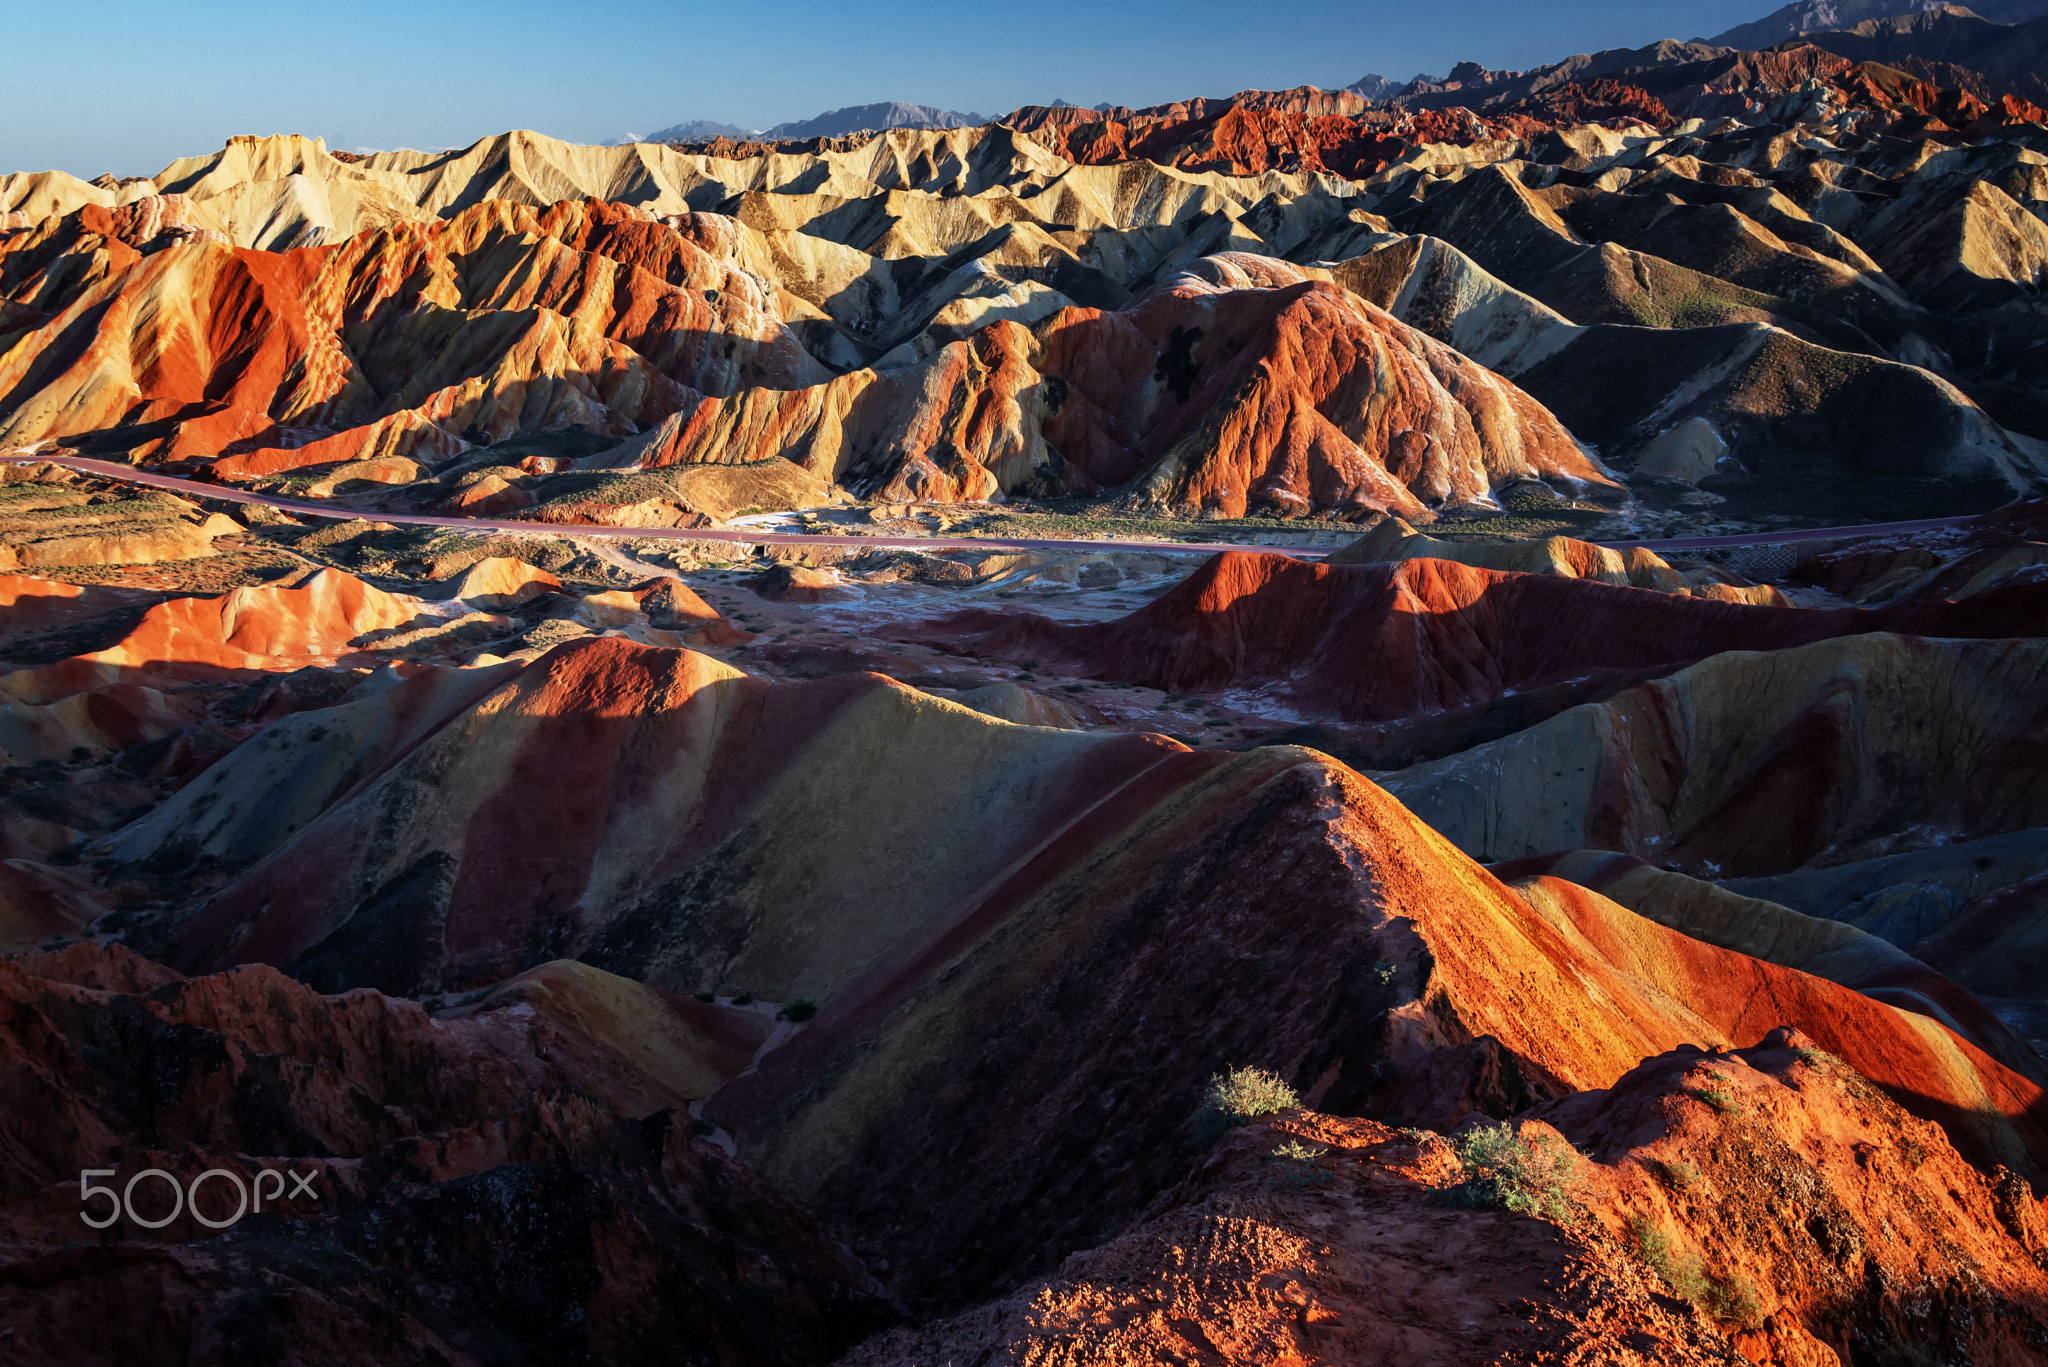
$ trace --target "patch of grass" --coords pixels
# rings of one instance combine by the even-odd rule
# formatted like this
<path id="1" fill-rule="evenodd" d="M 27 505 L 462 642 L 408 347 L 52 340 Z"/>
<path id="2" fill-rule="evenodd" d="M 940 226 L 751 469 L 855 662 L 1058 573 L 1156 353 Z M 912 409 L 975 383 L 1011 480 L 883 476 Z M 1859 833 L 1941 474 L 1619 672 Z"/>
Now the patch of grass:
<path id="1" fill-rule="evenodd" d="M 1330 1180 L 1333 1174 L 1319 1166 L 1317 1160 L 1330 1151 L 1326 1148 L 1308 1148 L 1296 1140 L 1290 1140 L 1271 1151 L 1273 1157 L 1284 1162 L 1283 1176 L 1290 1184 L 1299 1186 L 1319 1185 Z"/>
<path id="2" fill-rule="evenodd" d="M 1272 1151 L 1272 1156 L 1302 1163 L 1311 1163 L 1321 1156 L 1329 1152 L 1327 1148 L 1308 1149 L 1297 1140 L 1290 1140 Z"/>
<path id="3" fill-rule="evenodd" d="M 1685 1191 L 1696 1185 L 1700 1177 L 1700 1172 L 1696 1165 L 1681 1160 L 1663 1162 L 1659 1164 L 1661 1174 L 1666 1184 L 1676 1191 Z"/>
<path id="4" fill-rule="evenodd" d="M 1726 1075 L 1718 1072 L 1709 1072 L 1707 1076 L 1707 1086 L 1702 1087 L 1693 1094 L 1721 1115 L 1740 1115 L 1744 1108 L 1729 1089 L 1732 1080 Z"/>
<path id="5" fill-rule="evenodd" d="M 1720 1321 L 1747 1329 L 1761 1320 L 1761 1298 L 1753 1281 L 1738 1273 L 1718 1278 L 1707 1272 L 1698 1256 L 1680 1253 L 1661 1226 L 1647 1216 L 1632 1216 L 1629 1226 L 1643 1260 L 1678 1295 Z"/>
<path id="6" fill-rule="evenodd" d="M 1570 1145 L 1551 1135 L 1536 1134 L 1526 1137 L 1507 1121 L 1476 1128 L 1453 1141 L 1463 1172 L 1464 1182 L 1445 1193 L 1450 1204 L 1475 1208 L 1500 1208 L 1564 1223 L 1571 1218 L 1584 1190 L 1583 1160 Z"/>
<path id="7" fill-rule="evenodd" d="M 1203 1104 L 1195 1118 L 1197 1137 L 1204 1145 L 1212 1142 L 1228 1129 L 1298 1106 L 1299 1098 L 1292 1088 L 1276 1073 L 1260 1068 L 1233 1068 L 1227 1072 L 1213 1076 L 1207 1087 Z"/>

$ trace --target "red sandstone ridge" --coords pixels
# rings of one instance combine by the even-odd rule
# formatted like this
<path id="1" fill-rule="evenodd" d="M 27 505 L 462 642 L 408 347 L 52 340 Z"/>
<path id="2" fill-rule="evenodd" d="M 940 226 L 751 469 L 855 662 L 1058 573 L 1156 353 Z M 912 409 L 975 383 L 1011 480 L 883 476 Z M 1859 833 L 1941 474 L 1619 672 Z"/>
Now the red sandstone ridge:
<path id="1" fill-rule="evenodd" d="M 1548 874 L 1595 892 L 1691 938 L 1825 978 L 1893 1006 L 1933 1018 L 2010 1068 L 2037 1082 L 2048 1081 L 2043 1061 L 1977 998 L 1924 961 L 1853 925 L 1811 917 L 1624 854 L 1584 850 L 1540 855 L 1490 866 L 1494 873 L 1510 882 Z"/>
<path id="2" fill-rule="evenodd" d="M 1007 659 L 1058 658 L 1090 677 L 1132 681 L 1171 691 L 1258 690 L 1305 714 L 1349 722 L 1391 723 L 1422 714 L 1483 708 L 1510 695 L 1571 685 L 1556 705 L 1582 700 L 1588 690 L 1647 677 L 1725 650 L 1775 650 L 1838 636 L 1884 631 L 1954 637 L 2038 636 L 2048 632 L 2048 600 L 2035 585 L 1996 589 L 1955 603 L 1936 602 L 1884 610 L 1805 610 L 1724 603 L 1553 576 L 1492 571 L 1443 560 L 1421 559 L 1381 565 L 1320 565 L 1271 554 L 1226 551 L 1161 599 L 1113 623 L 1061 623 L 1029 613 L 978 609 L 907 630 L 904 638 Z"/>

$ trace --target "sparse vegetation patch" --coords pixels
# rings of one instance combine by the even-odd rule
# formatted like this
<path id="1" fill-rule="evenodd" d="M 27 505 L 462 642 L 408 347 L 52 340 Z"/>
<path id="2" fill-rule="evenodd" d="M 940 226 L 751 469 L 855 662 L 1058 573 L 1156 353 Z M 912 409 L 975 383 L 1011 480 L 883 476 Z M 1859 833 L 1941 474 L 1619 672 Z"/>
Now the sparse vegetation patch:
<path id="1" fill-rule="evenodd" d="M 1753 1281 L 1738 1272 L 1719 1278 L 1707 1272 L 1700 1257 L 1680 1252 L 1660 1224 L 1644 1214 L 1630 1219 L 1630 1229 L 1643 1259 L 1674 1292 L 1717 1320 L 1736 1327 L 1752 1327 L 1762 1316 L 1761 1298 Z"/>
<path id="2" fill-rule="evenodd" d="M 1583 1159 L 1569 1144 L 1549 1134 L 1523 1134 L 1507 1121 L 1481 1126 L 1455 1139 L 1454 1148 L 1463 1169 L 1464 1181 L 1446 1193 L 1451 1204 L 1476 1208 L 1500 1208 L 1564 1223 L 1571 1218 L 1584 1190 Z"/>

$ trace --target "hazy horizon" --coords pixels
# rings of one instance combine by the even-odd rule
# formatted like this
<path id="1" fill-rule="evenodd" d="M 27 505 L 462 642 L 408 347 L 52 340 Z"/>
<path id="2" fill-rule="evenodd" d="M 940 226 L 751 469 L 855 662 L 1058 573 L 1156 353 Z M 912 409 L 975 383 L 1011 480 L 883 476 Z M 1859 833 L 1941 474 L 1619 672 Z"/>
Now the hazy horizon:
<path id="1" fill-rule="evenodd" d="M 613 0 L 570 11 L 532 3 L 404 5 L 377 0 L 350 9 L 348 23 L 279 24 L 279 10 L 239 1 L 206 7 L 203 18 L 124 0 L 85 0 L 68 8 L 0 0 L 22 53 L 0 107 L 0 172 L 62 170 L 81 176 L 154 174 L 175 158 L 210 153 L 236 134 L 301 133 L 337 149 L 458 146 L 517 127 L 576 142 L 601 142 L 701 118 L 757 129 L 850 105 L 896 100 L 994 115 L 1031 102 L 1147 104 L 1251 88 L 1343 87 L 1371 71 L 1402 80 L 1468 60 L 1517 69 L 1578 53 L 1716 33 L 1774 8 L 1761 0 L 1631 4 L 1601 0 L 1548 11 L 1501 0 L 1460 0 L 1448 5 L 1296 3 L 1272 8 L 1256 28 L 1216 0 L 1041 7 L 1025 30 L 984 9 L 892 0 L 857 8 L 850 0 L 793 0 L 765 23 L 724 6 Z M 77 63 L 54 58 L 84 44 L 91 57 Z"/>

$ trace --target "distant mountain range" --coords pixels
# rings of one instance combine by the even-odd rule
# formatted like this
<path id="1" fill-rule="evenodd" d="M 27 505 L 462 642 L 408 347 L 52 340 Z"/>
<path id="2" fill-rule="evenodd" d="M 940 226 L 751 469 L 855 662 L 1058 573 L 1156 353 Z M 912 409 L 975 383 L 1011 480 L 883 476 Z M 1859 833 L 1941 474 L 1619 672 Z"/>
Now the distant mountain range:
<path id="1" fill-rule="evenodd" d="M 979 113 L 954 111 L 900 102 L 886 102 L 841 108 L 806 120 L 780 124 L 768 129 L 763 136 L 770 139 L 789 139 L 838 136 L 869 130 L 971 127 L 987 122 L 987 118 Z"/>
<path id="2" fill-rule="evenodd" d="M 894 101 L 839 108 L 807 119 L 782 123 L 763 130 L 748 130 L 726 123 L 699 119 L 678 123 L 644 136 L 629 135 L 618 141 L 656 143 L 709 140 L 718 137 L 772 141 L 841 136 L 870 130 L 972 127 L 988 122 L 988 116 Z"/>
<path id="3" fill-rule="evenodd" d="M 1403 89 L 1407 83 L 1374 73 L 1369 73 L 1345 88 L 1357 92 L 1368 99 L 1377 100 L 1388 98 Z M 1415 79 L 1419 81 L 1427 81 L 1435 78 L 1418 75 Z"/>
<path id="4" fill-rule="evenodd" d="M 751 131 L 726 123 L 699 119 L 682 122 L 656 131 L 645 136 L 629 135 L 621 141 L 660 143 L 675 141 L 692 141 L 707 140 L 722 136 L 735 139 L 743 139 L 752 135 Z"/>
<path id="5" fill-rule="evenodd" d="M 1767 48 L 1804 33 L 1850 29 L 1869 21 L 1944 9 L 1964 9 L 1938 0 L 1795 0 L 1761 19 L 1732 28 L 1703 41 L 1714 45 L 1752 50 Z M 1998 24 L 2016 24 L 2048 14 L 2048 0 L 1980 0 L 1963 11 Z"/>

